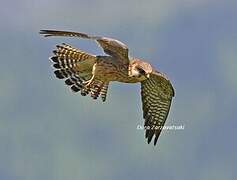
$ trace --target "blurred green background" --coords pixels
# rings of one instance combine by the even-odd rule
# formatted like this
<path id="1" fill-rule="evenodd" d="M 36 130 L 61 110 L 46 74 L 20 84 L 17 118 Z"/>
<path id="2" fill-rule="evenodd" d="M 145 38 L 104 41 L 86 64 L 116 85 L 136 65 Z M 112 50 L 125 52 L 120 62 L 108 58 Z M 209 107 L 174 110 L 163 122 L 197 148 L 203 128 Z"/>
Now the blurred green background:
<path id="1" fill-rule="evenodd" d="M 52 180 L 81 179 L 85 180 L 98 179 L 106 180 L 135 179 L 170 179 L 181 180 L 185 179 L 202 180 L 232 180 L 236 178 L 237 157 L 236 129 L 237 89 L 237 1 L 233 0 L 220 1 L 216 0 L 150 0 L 146 1 L 124 0 L 117 1 L 109 0 L 96 1 L 92 0 L 60 0 L 42 1 L 26 0 L 1 1 L 0 12 L 1 32 L 0 37 L 1 41 L 0 48 L 1 55 L 0 80 L 0 180 Z M 103 53 L 93 42 L 78 39 L 58 38 L 43 38 L 37 33 L 41 29 L 51 29 L 79 31 L 97 35 L 102 35 L 116 38 L 127 44 L 130 48 L 130 55 L 141 58 L 149 62 L 160 71 L 166 73 L 173 83 L 176 93 L 166 125 L 184 125 L 186 129 L 178 131 L 163 131 L 156 147 L 147 144 L 144 138 L 144 131 L 136 129 L 137 125 L 143 124 L 140 96 L 140 84 L 131 85 L 116 83 L 112 83 L 109 89 L 107 101 L 103 104 L 100 100 L 94 101 L 88 97 L 83 97 L 78 94 L 73 94 L 63 82 L 55 79 L 48 57 L 56 44 L 65 42 L 95 54 Z"/>

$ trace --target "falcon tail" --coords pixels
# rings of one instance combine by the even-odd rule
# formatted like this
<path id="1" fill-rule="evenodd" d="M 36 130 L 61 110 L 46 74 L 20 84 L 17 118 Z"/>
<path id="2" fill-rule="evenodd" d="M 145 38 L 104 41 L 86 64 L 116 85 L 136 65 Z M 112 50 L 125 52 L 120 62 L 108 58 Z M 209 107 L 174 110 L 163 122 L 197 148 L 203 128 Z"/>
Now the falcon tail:
<path id="1" fill-rule="evenodd" d="M 53 67 L 58 70 L 54 71 L 54 72 L 57 78 L 62 79 L 72 76 L 76 75 L 76 74 L 80 75 L 81 81 L 90 79 L 92 76 L 92 68 L 96 61 L 96 56 L 86 53 L 78 49 L 74 48 L 69 45 L 62 43 L 64 44 L 58 45 L 56 45 L 56 50 L 53 51 L 54 56 L 51 57 L 52 62 L 54 62 Z"/>
<path id="2" fill-rule="evenodd" d="M 55 55 L 50 58 L 53 63 L 54 61 L 53 67 L 57 70 L 53 71 L 57 78 L 62 79 L 66 79 L 65 82 L 66 85 L 70 86 L 72 91 L 74 92 L 78 92 L 80 91 L 82 96 L 86 96 L 86 95 L 90 94 L 93 99 L 97 99 L 97 97 L 101 95 L 102 101 L 105 101 L 108 87 L 108 83 L 101 82 L 99 81 L 93 81 L 95 82 L 91 85 L 93 86 L 88 87 L 84 85 L 84 82 L 90 80 L 92 77 L 92 71 L 93 67 L 96 62 L 96 56 L 89 54 L 78 49 L 72 47 L 72 46 L 62 43 L 64 44 L 58 45 L 57 45 L 55 51 L 54 49 L 53 54 Z"/>

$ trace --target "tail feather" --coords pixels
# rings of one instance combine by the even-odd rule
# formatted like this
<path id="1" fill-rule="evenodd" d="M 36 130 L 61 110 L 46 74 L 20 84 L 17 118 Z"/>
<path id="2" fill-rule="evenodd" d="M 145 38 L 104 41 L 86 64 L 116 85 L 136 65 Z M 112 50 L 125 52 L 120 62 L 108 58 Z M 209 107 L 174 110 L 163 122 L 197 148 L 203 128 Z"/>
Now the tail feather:
<path id="1" fill-rule="evenodd" d="M 68 68 L 74 68 L 78 66 L 81 62 L 85 61 L 88 66 L 91 66 L 91 70 L 96 60 L 96 56 L 89 54 L 64 43 L 60 45 L 55 46 L 57 47 L 56 50 L 53 51 L 54 55 L 51 59 L 55 64 L 53 65 L 58 69 L 63 68 L 61 69 Z"/>
<path id="2" fill-rule="evenodd" d="M 98 96 L 101 96 L 102 100 L 105 101 L 108 87 L 108 83 L 107 82 L 95 81 L 93 83 L 90 87 L 85 86 L 83 82 L 87 81 L 92 78 L 92 71 L 93 67 L 96 62 L 96 56 L 89 54 L 78 49 L 72 47 L 72 46 L 62 43 L 64 44 L 57 45 L 55 50 L 53 52 L 54 55 L 50 58 L 53 63 L 53 67 L 57 70 L 53 71 L 57 78 L 62 79 L 66 79 L 65 84 L 69 86 L 73 92 L 80 92 L 82 96 L 85 96 L 89 94 L 93 99 L 97 99 Z"/>
<path id="3" fill-rule="evenodd" d="M 62 79 L 66 78 L 73 75 L 73 73 L 74 75 L 76 71 L 70 68 L 65 68 L 67 69 L 59 69 L 54 71 L 54 75 L 55 74 L 57 78 Z"/>
<path id="4" fill-rule="evenodd" d="M 107 92 L 108 90 L 109 82 L 108 82 L 104 83 L 104 84 L 101 90 L 100 94 L 103 102 L 106 101 Z"/>
<path id="5" fill-rule="evenodd" d="M 92 87 L 90 89 L 91 93 L 91 97 L 94 99 L 96 99 L 100 96 L 101 96 L 103 103 L 106 99 L 106 97 L 108 86 L 109 83 L 107 82 L 95 81 L 92 85 Z"/>

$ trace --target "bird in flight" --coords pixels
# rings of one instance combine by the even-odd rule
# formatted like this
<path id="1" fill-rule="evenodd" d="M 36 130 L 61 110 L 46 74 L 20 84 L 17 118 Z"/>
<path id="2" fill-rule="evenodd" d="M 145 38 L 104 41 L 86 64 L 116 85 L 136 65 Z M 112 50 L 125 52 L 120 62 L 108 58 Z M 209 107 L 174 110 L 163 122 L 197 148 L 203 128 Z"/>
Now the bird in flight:
<path id="1" fill-rule="evenodd" d="M 94 99 L 100 96 L 105 102 L 109 84 L 111 81 L 116 81 L 124 83 L 141 83 L 141 94 L 144 123 L 145 135 L 149 144 L 154 136 L 154 145 L 156 145 L 159 136 L 167 118 L 170 108 L 172 99 L 175 93 L 171 83 L 165 75 L 153 68 L 149 63 L 145 62 L 140 59 L 132 57 L 129 58 L 127 45 L 115 39 L 105 37 L 88 35 L 88 34 L 77 32 L 50 30 L 41 30 L 40 33 L 46 37 L 57 36 L 77 37 L 78 38 L 90 39 L 96 41 L 107 55 L 95 55 L 88 53 L 64 43 L 57 45 L 55 50 L 53 50 L 53 56 L 49 58 L 53 61 L 54 72 L 57 78 L 65 80 L 65 84 L 69 86 L 73 92 L 80 92 L 82 96 L 90 95 Z"/>

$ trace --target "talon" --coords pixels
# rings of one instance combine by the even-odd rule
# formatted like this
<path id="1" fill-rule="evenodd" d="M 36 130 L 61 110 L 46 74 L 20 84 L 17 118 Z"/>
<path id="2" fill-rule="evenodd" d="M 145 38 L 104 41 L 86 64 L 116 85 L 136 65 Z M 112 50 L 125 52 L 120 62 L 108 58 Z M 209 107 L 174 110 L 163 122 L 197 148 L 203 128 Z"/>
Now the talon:
<path id="1" fill-rule="evenodd" d="M 92 81 L 93 80 L 89 80 L 84 82 L 81 84 L 85 87 L 89 87 L 91 85 Z"/>
<path id="2" fill-rule="evenodd" d="M 83 86 L 89 88 L 91 85 L 94 79 L 94 75 L 93 74 L 92 78 L 87 81 L 83 82 L 82 83 Z"/>

